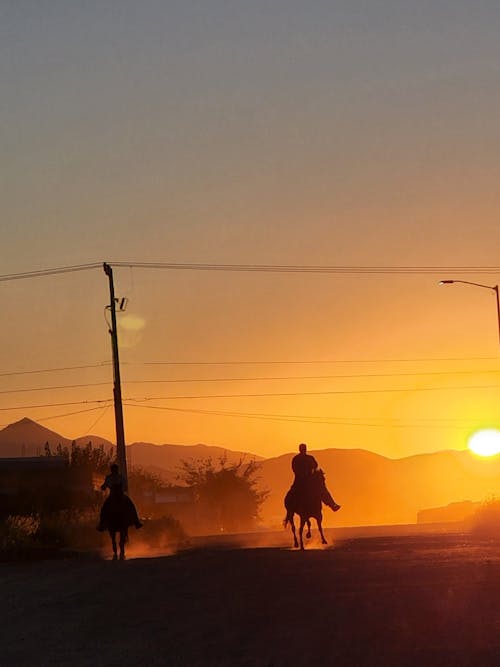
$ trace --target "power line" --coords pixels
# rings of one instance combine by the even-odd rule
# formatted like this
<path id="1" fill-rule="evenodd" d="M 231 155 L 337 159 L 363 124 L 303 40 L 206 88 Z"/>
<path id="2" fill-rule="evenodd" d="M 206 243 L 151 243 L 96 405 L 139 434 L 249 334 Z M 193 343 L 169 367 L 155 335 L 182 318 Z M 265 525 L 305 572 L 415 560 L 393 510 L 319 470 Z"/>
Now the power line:
<path id="1" fill-rule="evenodd" d="M 88 369 L 95 368 L 102 368 L 110 365 L 110 362 L 102 362 L 98 364 L 93 364 L 76 366 L 60 367 L 52 368 L 40 369 L 25 371 L 16 371 L 10 372 L 0 373 L 0 377 L 5 377 L 20 376 L 34 374 L 41 374 L 46 373 L 67 371 Z"/>
<path id="2" fill-rule="evenodd" d="M 317 376 L 265 376 L 243 377 L 215 378 L 178 378 L 143 380 L 125 380 L 124 384 L 144 384 L 187 383 L 226 382 L 263 381 L 315 380 L 342 379 L 382 378 L 403 377 L 436 376 L 459 375 L 473 375 L 496 374 L 500 373 L 500 369 L 496 370 L 474 370 L 413 372 L 407 373 L 403 372 L 399 373 L 376 373 L 321 375 Z"/>
<path id="3" fill-rule="evenodd" d="M 174 270 L 207 271 L 250 272 L 289 273 L 345 274 L 438 274 L 445 272 L 465 274 L 470 273 L 478 274 L 483 273 L 500 273 L 500 266 L 424 266 L 420 265 L 410 266 L 372 266 L 350 265 L 275 265 L 253 264 L 220 264 L 198 263 L 150 262 L 109 262 L 114 267 Z"/>
<path id="4" fill-rule="evenodd" d="M 102 267 L 102 263 L 92 263 L 90 264 L 86 264 L 53 268 L 50 268 L 32 271 L 0 275 L 0 282 L 17 280 L 48 276 L 67 273 L 79 272 Z"/>
<path id="5" fill-rule="evenodd" d="M 165 361 L 143 362 L 123 362 L 124 365 L 149 365 L 153 366 L 157 365 L 186 366 L 213 366 L 236 365 L 281 365 L 304 364 L 318 365 L 323 364 L 349 364 L 368 363 L 437 362 L 464 361 L 498 361 L 498 357 L 433 357 L 425 358 L 422 357 L 418 358 L 392 358 L 364 359 L 300 360 L 257 360 L 227 361 Z"/>
<path id="6" fill-rule="evenodd" d="M 92 408 L 64 413 L 41 418 L 37 418 L 36 422 L 43 422 L 55 419 L 91 412 L 98 410 L 103 410 L 102 406 L 98 406 Z M 104 411 L 89 430 L 94 427 L 94 426 L 102 417 L 110 406 L 109 405 L 104 407 Z"/>
<path id="7" fill-rule="evenodd" d="M 368 422 L 356 421 L 339 421 L 335 418 L 329 419 L 325 419 L 301 416 L 279 415 L 256 413 L 247 413 L 176 408 L 161 406 L 138 405 L 133 403 L 126 402 L 125 406 L 185 413 L 239 418 L 244 418 L 277 421 L 294 422 L 335 426 L 351 426 L 372 427 L 395 428 L 445 428 L 459 430 L 468 430 L 471 426 L 464 426 L 448 424 L 432 424 L 390 423 L 393 420 L 387 420 L 389 423 Z"/>
<path id="8" fill-rule="evenodd" d="M 249 398 L 272 397 L 305 396 L 349 395 L 358 394 L 375 394 L 405 392 L 440 391 L 455 390 L 484 389 L 499 389 L 500 385 L 474 385 L 427 387 L 393 388 L 378 389 L 315 391 L 311 392 L 286 392 L 252 393 L 217 394 L 203 395 L 193 395 L 144 397 L 140 399 L 128 398 L 126 400 L 144 401 L 161 400 L 178 400 L 201 399 L 228 398 Z"/>
<path id="9" fill-rule="evenodd" d="M 130 398 L 126 400 L 139 400 L 143 401 L 160 400 L 180 400 L 197 399 L 230 398 L 241 398 L 303 396 L 312 396 L 352 394 L 404 392 L 451 390 L 484 389 L 493 389 L 500 388 L 500 385 L 463 385 L 461 386 L 420 387 L 352 390 L 340 390 L 305 392 L 277 392 L 255 393 L 214 394 L 206 395 L 188 395 L 157 397 L 145 397 L 140 399 Z M 75 385 L 70 385 L 55 387 L 46 387 L 31 389 L 5 390 L 0 391 L 0 394 L 4 394 L 21 393 L 39 391 L 58 390 L 108 385 L 108 381 L 101 383 L 94 383 Z M 0 410 L 21 409 L 35 407 L 49 407 L 55 405 L 73 405 L 85 403 L 102 402 L 110 399 L 104 399 L 95 401 L 85 401 L 42 405 L 24 406 L 18 406 L 11 408 L 2 407 Z"/>
<path id="10" fill-rule="evenodd" d="M 338 390 L 303 392 L 273 392 L 192 395 L 144 397 L 140 399 L 130 398 L 126 400 L 140 400 L 144 401 L 159 400 L 179 400 L 225 398 L 241 398 L 303 396 L 320 396 L 350 394 L 384 393 L 399 392 L 443 391 L 448 390 L 487 389 L 498 389 L 500 385 L 459 385 L 456 386 L 418 387 L 396 388 L 362 389 L 358 390 Z M 0 394 L 28 393 L 38 391 L 60 390 L 109 385 L 109 382 L 90 383 L 73 385 L 50 386 L 37 388 L 10 390 L 1 390 Z M 103 401 L 82 401 L 69 403 L 49 404 L 53 405 L 72 405 L 82 403 L 101 402 Z M 170 380 L 162 380 L 160 381 L 135 381 L 139 384 L 144 384 L 150 382 L 170 382 Z M 19 409 L 24 406 L 12 408 L 0 408 L 0 410 Z M 46 407 L 44 406 L 25 406 L 26 408 L 35 407 Z M 263 379 L 285 379 L 283 378 L 259 378 Z M 343 377 L 358 377 L 356 376 L 339 376 Z M 484 371 L 488 372 L 499 372 L 497 371 Z"/>
<path id="11" fill-rule="evenodd" d="M 93 408 L 93 410 L 103 409 L 102 410 L 102 412 L 87 430 L 90 433 L 95 426 L 97 425 L 107 412 L 110 406 L 110 403 L 102 408 L 101 407 Z"/>
<path id="12" fill-rule="evenodd" d="M 121 366 L 222 366 L 227 365 L 231 366 L 244 365 L 306 365 L 341 364 L 379 363 L 420 362 L 483 361 L 497 361 L 498 357 L 432 357 L 430 358 L 411 358 L 399 359 L 395 358 L 363 359 L 309 360 L 285 360 L 223 361 L 206 362 L 200 361 L 169 361 L 147 362 L 121 362 Z M 29 370 L 4 372 L 0 373 L 0 377 L 9 377 L 79 370 L 110 367 L 111 362 L 103 361 L 95 364 L 80 365 Z M 477 371 L 481 372 L 491 372 L 489 371 Z"/>
<path id="13" fill-rule="evenodd" d="M 123 384 L 160 384 L 226 382 L 263 381 L 317 380 L 340 379 L 353 379 L 432 376 L 499 374 L 500 370 L 475 370 L 453 371 L 437 371 L 405 373 L 342 374 L 314 376 L 272 376 L 244 377 L 216 378 L 177 378 L 145 380 L 126 380 Z M 36 387 L 17 389 L 1 390 L 0 395 L 22 393 L 75 389 L 109 385 L 109 381 L 102 382 Z"/>
<path id="14" fill-rule="evenodd" d="M 409 266 L 397 265 L 393 266 L 353 265 L 292 265 L 236 264 L 188 263 L 168 262 L 106 262 L 111 267 L 192 271 L 249 272 L 280 273 L 370 275 L 408 275 L 453 273 L 458 274 L 500 274 L 500 266 L 429 266 L 419 265 Z M 103 267 L 103 262 L 95 262 L 86 264 L 51 268 L 0 275 L 0 282 L 42 277 L 84 271 Z"/>
<path id="15" fill-rule="evenodd" d="M 68 389 L 85 388 L 99 386 L 106 386 L 110 384 L 108 380 L 107 382 L 87 383 L 78 384 L 72 385 L 48 386 L 35 388 L 28 388 L 9 390 L 1 390 L 0 394 L 29 393 L 30 392 L 40 391 L 63 390 Z"/>
<path id="16" fill-rule="evenodd" d="M 112 399 L 98 399 L 94 400 L 86 400 L 67 402 L 60 402 L 56 403 L 23 405 L 19 406 L 0 407 L 0 411 L 9 411 L 31 409 L 41 408 L 69 406 L 76 405 L 93 404 L 97 404 L 110 403 Z"/>

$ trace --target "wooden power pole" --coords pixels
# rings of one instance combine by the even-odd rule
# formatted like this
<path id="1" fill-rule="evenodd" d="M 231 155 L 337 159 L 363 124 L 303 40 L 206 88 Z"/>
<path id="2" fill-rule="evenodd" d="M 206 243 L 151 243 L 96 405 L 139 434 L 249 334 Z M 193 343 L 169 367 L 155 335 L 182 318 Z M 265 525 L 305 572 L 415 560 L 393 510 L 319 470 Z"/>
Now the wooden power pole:
<path id="1" fill-rule="evenodd" d="M 109 330 L 112 342 L 113 369 L 114 381 L 113 391 L 116 432 L 117 462 L 121 473 L 124 479 L 124 490 L 128 490 L 128 479 L 126 453 L 121 386 L 119 359 L 118 339 L 116 317 L 116 306 L 117 300 L 115 296 L 112 266 L 104 262 L 103 269 L 109 280 L 110 300 L 109 308 L 111 315 L 111 327 Z"/>

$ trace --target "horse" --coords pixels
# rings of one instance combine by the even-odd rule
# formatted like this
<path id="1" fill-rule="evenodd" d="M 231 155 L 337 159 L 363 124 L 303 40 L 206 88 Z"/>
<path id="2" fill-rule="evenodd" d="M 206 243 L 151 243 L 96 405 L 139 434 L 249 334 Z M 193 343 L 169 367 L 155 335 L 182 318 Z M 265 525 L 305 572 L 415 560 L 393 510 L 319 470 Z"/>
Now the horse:
<path id="1" fill-rule="evenodd" d="M 125 560 L 125 546 L 128 541 L 128 528 L 133 525 L 137 528 L 143 527 L 139 519 L 135 506 L 130 498 L 125 493 L 112 493 L 106 500 L 101 511 L 101 517 L 98 530 L 102 531 L 107 530 L 111 540 L 113 555 L 113 560 Z M 119 534 L 119 547 L 120 551 L 118 557 L 117 540 L 117 534 Z"/>
<path id="2" fill-rule="evenodd" d="M 309 477 L 302 481 L 301 485 L 297 488 L 292 487 L 286 495 L 284 503 L 287 511 L 284 523 L 285 528 L 289 522 L 293 535 L 295 548 L 299 548 L 294 520 L 294 513 L 300 517 L 299 535 L 300 543 L 300 549 L 304 551 L 303 534 L 304 526 L 307 526 L 306 538 L 311 538 L 311 524 L 310 519 L 314 518 L 317 524 L 321 539 L 322 544 L 327 544 L 322 527 L 322 501 L 336 511 L 340 506 L 336 504 L 326 487 L 324 470 L 318 469 L 312 473 Z"/>

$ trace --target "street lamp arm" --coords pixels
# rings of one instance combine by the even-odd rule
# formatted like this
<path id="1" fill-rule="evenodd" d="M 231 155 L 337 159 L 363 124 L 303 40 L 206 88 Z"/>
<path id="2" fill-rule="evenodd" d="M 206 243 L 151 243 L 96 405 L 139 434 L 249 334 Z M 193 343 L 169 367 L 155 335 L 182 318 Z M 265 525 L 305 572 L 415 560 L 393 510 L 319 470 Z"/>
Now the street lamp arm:
<path id="1" fill-rule="evenodd" d="M 492 286 L 469 281 L 461 280 L 441 280 L 439 283 L 440 285 L 458 283 L 470 285 L 484 288 L 489 289 L 494 291 L 498 290 L 498 285 Z"/>
<path id="2" fill-rule="evenodd" d="M 439 285 L 458 283 L 475 286 L 491 290 L 495 292 L 496 300 L 497 319 L 498 329 L 499 345 L 500 343 L 500 307 L 499 286 L 498 284 L 493 286 L 489 285 L 486 285 L 474 282 L 462 280 L 446 280 L 440 280 Z"/>

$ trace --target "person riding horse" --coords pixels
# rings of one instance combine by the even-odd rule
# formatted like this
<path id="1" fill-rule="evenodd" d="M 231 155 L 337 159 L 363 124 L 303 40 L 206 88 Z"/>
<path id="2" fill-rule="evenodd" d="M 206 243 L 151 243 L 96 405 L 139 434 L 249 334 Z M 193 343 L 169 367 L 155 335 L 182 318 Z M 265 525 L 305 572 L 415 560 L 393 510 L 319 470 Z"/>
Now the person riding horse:
<path id="1" fill-rule="evenodd" d="M 307 453 L 307 446 L 304 442 L 299 445 L 299 453 L 293 457 L 291 466 L 295 476 L 291 487 L 287 495 L 287 501 L 291 507 L 298 500 L 309 492 L 311 476 L 318 470 L 318 464 L 315 458 L 311 455 Z M 322 502 L 331 508 L 335 512 L 339 510 L 340 506 L 335 501 L 328 490 L 327 491 L 326 486 L 322 496 Z"/>
<path id="2" fill-rule="evenodd" d="M 327 544 L 322 527 L 322 503 L 326 504 L 335 512 L 339 510 L 341 506 L 336 503 L 326 486 L 324 472 L 319 468 L 315 458 L 307 453 L 307 446 L 302 442 L 299 447 L 299 453 L 292 460 L 292 469 L 295 475 L 295 479 L 284 500 L 286 515 L 284 522 L 285 527 L 290 524 L 294 539 L 294 546 L 299 547 L 294 522 L 294 513 L 300 516 L 299 536 L 300 540 L 300 548 L 304 550 L 303 535 L 303 529 L 307 524 L 307 538 L 311 537 L 311 518 L 316 519 L 322 543 Z"/>
<path id="3" fill-rule="evenodd" d="M 124 493 L 124 477 L 120 474 L 117 463 L 110 466 L 111 473 L 107 475 L 104 482 L 100 488 L 104 491 L 109 488 L 109 494 L 104 502 L 100 512 L 100 518 L 98 526 L 98 530 L 102 532 L 106 530 L 115 529 L 117 517 L 117 514 L 122 520 L 126 527 L 133 525 L 137 528 L 142 528 L 142 524 L 138 516 L 136 508 L 129 496 Z"/>

